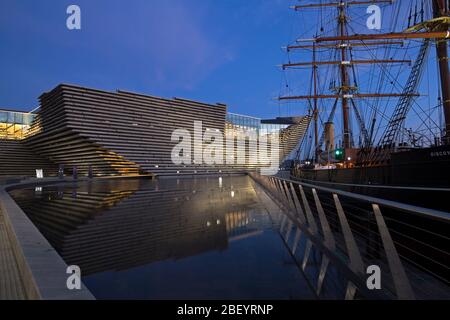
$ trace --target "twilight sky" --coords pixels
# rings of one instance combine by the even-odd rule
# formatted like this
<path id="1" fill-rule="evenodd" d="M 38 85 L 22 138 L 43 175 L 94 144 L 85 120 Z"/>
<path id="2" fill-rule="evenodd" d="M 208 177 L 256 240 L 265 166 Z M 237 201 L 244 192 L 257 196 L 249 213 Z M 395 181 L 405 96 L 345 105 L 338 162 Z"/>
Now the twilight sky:
<path id="1" fill-rule="evenodd" d="M 60 83 L 69 83 L 109 90 L 121 89 L 165 97 L 181 97 L 214 103 L 219 102 L 228 103 L 230 111 L 259 116 L 278 116 L 278 105 L 270 99 L 279 93 L 281 73 L 275 66 L 283 62 L 284 56 L 280 48 L 292 38 L 292 12 L 288 8 L 292 1 L 280 0 L 134 0 L 130 1 L 110 0 L 44 0 L 40 1 L 24 0 L 1 0 L 0 8 L 0 107 L 28 110 L 38 105 L 38 95 Z M 66 28 L 66 9 L 72 3 L 81 7 L 82 30 L 70 31 Z"/>
<path id="2" fill-rule="evenodd" d="M 280 105 L 273 100 L 284 88 L 285 75 L 275 66 L 286 62 L 286 55 L 281 48 L 301 35 L 305 28 L 317 29 L 317 16 L 295 12 L 288 7 L 297 4 L 295 0 L 67 0 L 0 0 L 0 108 L 10 108 L 29 111 L 38 105 L 38 96 L 60 83 L 68 83 L 108 90 L 122 89 L 162 97 L 179 97 L 213 103 L 220 102 L 229 105 L 229 111 L 266 118 L 281 115 L 294 115 L 305 111 L 298 104 Z M 66 28 L 66 9 L 71 3 L 81 6 L 82 29 L 71 31 Z M 364 18 L 366 14 L 366 7 L 355 9 L 354 15 Z M 323 16 L 323 21 L 335 24 L 335 11 L 331 16 Z M 310 83 L 310 73 L 300 73 L 303 82 Z M 311 60 L 310 55 L 296 58 L 306 61 Z M 383 11 L 384 15 L 389 16 L 389 11 Z M 412 2 L 402 0 L 406 5 Z"/>

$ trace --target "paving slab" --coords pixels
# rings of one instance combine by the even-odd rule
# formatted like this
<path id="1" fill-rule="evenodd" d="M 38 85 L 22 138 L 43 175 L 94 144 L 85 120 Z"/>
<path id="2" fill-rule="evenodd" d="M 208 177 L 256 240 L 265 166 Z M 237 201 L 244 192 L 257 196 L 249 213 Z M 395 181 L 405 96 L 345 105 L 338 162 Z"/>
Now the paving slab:
<path id="1" fill-rule="evenodd" d="M 20 277 L 18 264 L 15 258 L 11 242 L 6 229 L 4 217 L 0 207 L 0 300 L 22 300 L 26 299 L 25 288 Z"/>

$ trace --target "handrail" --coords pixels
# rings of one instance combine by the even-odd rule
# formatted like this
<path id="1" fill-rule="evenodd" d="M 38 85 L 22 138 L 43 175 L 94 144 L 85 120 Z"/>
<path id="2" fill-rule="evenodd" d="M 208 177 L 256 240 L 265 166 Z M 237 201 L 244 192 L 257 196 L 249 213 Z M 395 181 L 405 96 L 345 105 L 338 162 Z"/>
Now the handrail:
<path id="1" fill-rule="evenodd" d="M 441 220 L 448 223 L 450 222 L 450 213 L 442 211 L 420 207 L 403 203 L 383 199 L 350 192 L 336 189 L 329 188 L 317 185 L 307 183 L 300 181 L 294 180 L 278 177 L 275 178 L 292 183 L 300 184 L 309 188 L 313 188 L 317 190 L 328 192 L 342 196 L 366 202 L 370 204 L 374 203 L 386 207 L 396 209 L 402 211 L 419 215 L 424 215 L 431 218 Z"/>
<path id="2" fill-rule="evenodd" d="M 362 272 L 364 265 L 361 249 L 354 237 L 368 239 L 349 224 L 349 215 L 354 216 L 356 212 L 352 211 L 353 206 L 343 208 L 339 197 L 355 200 L 357 203 L 368 204 L 367 212 L 371 212 L 372 226 L 377 229 L 372 231 L 380 238 L 382 251 L 385 260 L 380 262 L 383 267 L 383 274 L 389 272 L 394 279 L 383 293 L 389 295 L 393 294 L 399 299 L 415 299 L 417 294 L 422 295 L 427 293 L 417 285 L 413 287 L 409 278 L 420 279 L 418 274 L 407 272 L 405 262 L 412 262 L 405 255 L 403 242 L 392 236 L 397 230 L 389 228 L 386 222 L 399 221 L 392 218 L 391 212 L 408 212 L 430 220 L 437 219 L 441 222 L 448 223 L 450 213 L 415 206 L 315 185 L 277 176 L 265 176 L 250 174 L 252 178 L 263 186 L 274 198 L 283 210 L 283 214 L 293 219 L 307 239 L 303 261 L 302 266 L 303 270 L 307 264 L 311 241 L 324 254 L 316 287 L 319 296 L 330 258 L 339 267 L 343 261 L 346 275 L 350 270 L 353 275 L 360 276 L 364 279 Z M 370 299 L 372 294 L 367 292 L 365 286 L 349 277 L 345 295 L 345 299 L 354 299 L 357 290 Z M 435 277 L 437 288 L 443 283 L 447 283 L 440 269 L 431 269 L 422 264 L 420 259 L 414 266 L 421 268 L 426 273 Z M 326 211 L 321 200 L 322 195 L 319 191 L 332 195 L 332 202 L 327 204 Z M 339 248 L 347 257 L 340 262 L 336 261 L 337 241 L 339 242 Z M 438 260 L 428 256 L 426 260 L 438 265 L 444 256 L 439 256 Z M 329 221 L 329 214 L 337 214 L 337 221 Z M 299 238 L 298 233 L 293 248 L 297 249 Z M 414 251 L 413 256 L 421 256 L 421 251 Z M 291 232 L 286 230 L 286 243 Z M 307 197 L 305 193 L 306 188 L 311 191 Z M 367 265 L 373 261 L 364 259 Z M 405 219 L 409 221 L 408 216 L 404 216 L 400 221 Z M 329 222 L 333 222 L 332 231 Z M 314 213 L 310 209 L 315 206 Z M 334 211 L 331 204 L 335 204 Z M 435 251 L 440 249 L 432 247 Z M 384 209 L 390 209 L 383 213 Z M 337 233 L 341 235 L 336 238 Z"/>

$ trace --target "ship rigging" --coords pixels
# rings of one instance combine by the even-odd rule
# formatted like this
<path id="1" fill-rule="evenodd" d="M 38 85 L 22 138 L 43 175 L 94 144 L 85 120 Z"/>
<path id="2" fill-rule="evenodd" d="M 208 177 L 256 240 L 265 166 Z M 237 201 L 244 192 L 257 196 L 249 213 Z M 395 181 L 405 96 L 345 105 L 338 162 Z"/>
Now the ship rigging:
<path id="1" fill-rule="evenodd" d="M 309 94 L 281 94 L 278 99 L 282 103 L 297 101 L 307 101 L 308 109 L 313 118 L 310 134 L 306 135 L 298 153 L 298 160 L 321 165 L 333 163 L 348 166 L 372 166 L 390 163 L 390 155 L 400 147 L 430 147 L 450 144 L 450 88 L 448 63 L 449 15 L 449 2 L 445 0 L 399 1 L 347 1 L 300 4 L 292 7 L 296 12 L 307 14 L 311 10 L 315 10 L 320 20 L 312 38 L 301 38 L 286 47 L 290 60 L 281 67 L 287 71 L 311 70 L 311 85 Z M 425 69 L 429 68 L 431 45 L 435 47 L 439 78 L 437 106 L 433 107 L 433 115 L 419 103 L 419 86 Z M 388 21 L 390 28 L 381 32 L 366 33 L 359 31 L 364 24 L 359 22 L 350 14 L 355 12 L 353 8 L 366 8 L 370 5 L 381 5 L 385 11 L 392 13 Z M 405 127 L 411 110 L 415 113 L 418 127 L 414 129 Z M 290 61 L 297 52 L 313 55 L 310 61 Z M 329 141 L 335 134 L 329 131 L 340 121 L 340 142 Z M 400 16 L 407 13 L 407 24 L 400 32 L 397 27 L 402 25 Z M 328 24 L 324 23 L 325 11 L 330 19 Z M 435 114 L 443 115 L 443 126 Z M 353 129 L 352 122 L 357 122 L 357 130 Z M 393 99 L 399 100 L 393 108 Z M 338 112 L 342 116 L 337 119 Z"/>

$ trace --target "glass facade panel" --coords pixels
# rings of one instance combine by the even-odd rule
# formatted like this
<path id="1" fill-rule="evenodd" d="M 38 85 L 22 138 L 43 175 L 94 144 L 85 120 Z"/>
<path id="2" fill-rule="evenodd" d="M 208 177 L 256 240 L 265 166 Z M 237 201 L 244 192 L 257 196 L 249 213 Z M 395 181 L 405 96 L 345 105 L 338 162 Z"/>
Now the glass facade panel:
<path id="1" fill-rule="evenodd" d="M 236 114 L 228 113 L 226 119 L 226 128 L 227 134 L 231 134 L 238 138 L 243 131 L 244 137 L 248 137 L 249 131 L 255 130 L 258 137 L 267 137 L 267 141 L 274 141 L 274 139 L 278 139 L 278 145 L 277 147 L 280 153 L 280 161 L 286 160 L 297 146 L 303 134 L 300 135 L 296 133 L 299 129 L 292 131 L 289 130 L 296 123 L 290 118 L 278 118 L 271 120 L 262 120 L 257 118 Z"/>
<path id="2" fill-rule="evenodd" d="M 233 128 L 246 129 L 259 130 L 259 129 L 261 125 L 261 120 L 257 118 L 242 115 L 230 113 L 228 113 L 226 119 L 227 124 L 227 128 Z"/>
<path id="3" fill-rule="evenodd" d="M 269 134 L 280 133 L 284 129 L 288 128 L 290 126 L 286 124 L 271 124 L 261 123 L 261 119 L 232 113 L 227 113 L 226 120 L 228 129 L 234 128 L 237 129 L 251 129 L 256 130 L 264 134 Z"/>
<path id="4" fill-rule="evenodd" d="M 16 140 L 20 140 L 25 138 L 36 115 L 31 113 L 15 112 L 10 111 L 0 110 L 0 139 Z"/>

